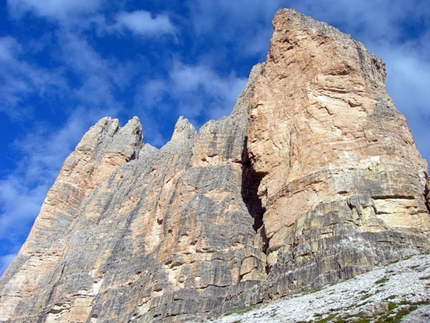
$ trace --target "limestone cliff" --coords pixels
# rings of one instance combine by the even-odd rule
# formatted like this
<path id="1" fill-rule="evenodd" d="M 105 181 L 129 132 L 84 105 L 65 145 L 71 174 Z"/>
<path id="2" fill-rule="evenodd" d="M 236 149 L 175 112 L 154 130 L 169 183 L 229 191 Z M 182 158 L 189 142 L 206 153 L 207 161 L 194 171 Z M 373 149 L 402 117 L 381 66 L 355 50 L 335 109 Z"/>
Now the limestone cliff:
<path id="1" fill-rule="evenodd" d="M 292 10 L 280 10 L 274 18 L 274 32 L 266 62 L 253 68 L 247 85 L 229 116 L 206 123 L 198 132 L 184 117 L 178 120 L 171 140 L 161 150 L 142 143 L 140 122 L 135 118 L 120 129 L 117 120 L 105 118 L 92 127 L 65 162 L 55 183 L 49 192 L 27 241 L 0 281 L 0 322 L 186 322 L 221 313 L 236 307 L 263 302 L 303 288 L 313 288 L 355 276 L 374 267 L 430 248 L 428 198 L 426 184 L 427 165 L 418 153 L 404 117 L 398 112 L 385 90 L 385 68 L 380 59 L 367 52 L 364 46 L 326 24 L 317 22 Z"/>

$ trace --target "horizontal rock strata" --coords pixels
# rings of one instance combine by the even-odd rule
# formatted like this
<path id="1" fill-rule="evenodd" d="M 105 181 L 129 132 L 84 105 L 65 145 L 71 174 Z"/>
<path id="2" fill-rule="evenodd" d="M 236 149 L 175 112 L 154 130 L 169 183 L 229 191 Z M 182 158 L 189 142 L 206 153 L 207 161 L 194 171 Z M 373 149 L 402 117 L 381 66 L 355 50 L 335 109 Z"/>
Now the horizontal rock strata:
<path id="1" fill-rule="evenodd" d="M 380 267 L 341 283 L 324 287 L 316 291 L 305 290 L 268 303 L 252 307 L 244 307 L 229 312 L 219 317 L 212 317 L 204 322 L 221 323 L 235 323 L 239 322 L 254 323 L 315 322 L 389 322 L 412 323 L 428 323 L 430 315 L 430 296 L 429 292 L 430 270 L 430 254 L 413 256 L 409 259 Z"/>
<path id="2" fill-rule="evenodd" d="M 55 183 L 49 192 L 27 241 L 0 281 L 0 322 L 188 322 L 243 306 L 259 303 L 305 288 L 314 288 L 355 276 L 376 266 L 430 249 L 427 177 L 427 165 L 418 152 L 405 120 L 386 93 L 384 63 L 361 45 L 336 29 L 291 10 L 280 10 L 273 19 L 274 32 L 266 62 L 253 68 L 249 81 L 230 115 L 217 121 L 208 121 L 198 132 L 184 117 L 178 120 L 171 140 L 161 150 L 143 143 L 140 122 L 136 117 L 120 128 L 116 119 L 104 118 L 91 128 L 65 162 Z"/>
<path id="3" fill-rule="evenodd" d="M 274 31 L 263 72 L 256 81 L 250 103 L 248 142 L 247 148 L 255 171 L 263 175 L 258 191 L 264 210 L 264 225 L 260 230 L 267 240 L 267 266 L 275 275 L 293 270 L 297 284 L 307 283 L 316 286 L 331 282 L 337 277 L 348 278 L 369 268 L 417 250 L 428 249 L 428 239 L 424 233 L 429 229 L 429 218 L 424 193 L 427 165 L 418 153 L 405 119 L 396 109 L 385 88 L 385 70 L 383 62 L 350 37 L 325 24 L 313 21 L 295 12 L 283 10 L 274 17 Z M 285 293 L 285 285 L 281 284 L 280 294 Z"/>

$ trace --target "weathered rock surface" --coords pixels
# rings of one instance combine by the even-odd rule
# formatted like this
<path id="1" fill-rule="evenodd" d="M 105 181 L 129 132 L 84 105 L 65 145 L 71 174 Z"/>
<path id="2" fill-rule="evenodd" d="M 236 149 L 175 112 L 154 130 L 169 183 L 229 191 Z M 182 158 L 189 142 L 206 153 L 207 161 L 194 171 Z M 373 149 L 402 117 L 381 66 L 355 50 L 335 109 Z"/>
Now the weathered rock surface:
<path id="1" fill-rule="evenodd" d="M 375 269 L 369 272 L 355 277 L 347 281 L 323 288 L 314 292 L 307 290 L 294 294 L 266 304 L 262 304 L 254 307 L 245 307 L 234 310 L 218 317 L 209 318 L 206 322 L 221 323 L 275 323 L 298 322 L 306 323 L 319 322 L 391 322 L 414 323 L 428 323 L 430 319 L 430 255 L 420 255 L 402 261 Z"/>
<path id="2" fill-rule="evenodd" d="M 314 288 L 355 276 L 382 264 L 429 249 L 429 214 L 426 202 L 426 164 L 419 154 L 404 119 L 385 92 L 385 71 L 383 63 L 360 44 L 328 25 L 317 22 L 292 10 L 281 10 L 274 18 L 275 29 L 266 63 L 254 66 L 247 85 L 229 116 L 205 124 L 198 132 L 184 117 L 178 120 L 171 139 L 161 150 L 142 143 L 140 122 L 135 118 L 120 129 L 117 120 L 102 119 L 86 134 L 75 150 L 66 160 L 55 183 L 49 192 L 31 233 L 19 254 L 0 280 L 0 322 L 186 322 L 275 298 L 303 288 Z"/>
<path id="3" fill-rule="evenodd" d="M 418 152 L 404 117 L 396 109 L 385 90 L 385 70 L 383 62 L 350 37 L 323 23 L 313 21 L 293 11 L 278 12 L 274 19 L 274 31 L 263 73 L 256 79 L 251 99 L 247 147 L 255 172 L 262 175 L 258 191 L 264 210 L 264 225 L 261 229 L 267 239 L 267 265 L 275 274 L 296 269 L 297 283 L 310 282 L 316 286 L 330 282 L 338 276 L 346 278 L 362 272 L 367 268 L 386 262 L 415 250 L 428 249 L 428 240 L 423 232 L 429 231 L 429 218 L 423 194 L 426 180 L 427 165 Z M 285 293 L 285 284 L 282 283 L 280 294 Z"/>

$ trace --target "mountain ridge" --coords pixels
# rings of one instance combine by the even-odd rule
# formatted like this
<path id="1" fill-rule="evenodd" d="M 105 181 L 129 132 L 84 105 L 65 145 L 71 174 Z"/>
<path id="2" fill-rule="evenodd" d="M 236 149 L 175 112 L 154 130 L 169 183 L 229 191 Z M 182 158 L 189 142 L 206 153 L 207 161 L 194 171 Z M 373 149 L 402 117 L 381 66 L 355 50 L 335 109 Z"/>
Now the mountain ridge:
<path id="1" fill-rule="evenodd" d="M 230 115 L 203 125 L 198 131 L 183 117 L 177 121 L 171 140 L 159 149 L 143 143 L 142 128 L 138 119 L 133 117 L 122 129 L 116 119 L 103 118 L 90 129 L 64 164 L 56 181 L 50 190 L 29 236 L 21 251 L 0 280 L 0 321 L 5 322 L 184 322 L 224 313 L 233 309 L 260 303 L 305 289 L 314 289 L 354 277 L 374 268 L 430 249 L 427 164 L 419 155 L 404 117 L 397 110 L 385 90 L 385 68 L 382 61 L 349 36 L 326 24 L 317 22 L 293 10 L 281 10 L 273 17 L 274 32 L 266 62 L 255 66 Z"/>

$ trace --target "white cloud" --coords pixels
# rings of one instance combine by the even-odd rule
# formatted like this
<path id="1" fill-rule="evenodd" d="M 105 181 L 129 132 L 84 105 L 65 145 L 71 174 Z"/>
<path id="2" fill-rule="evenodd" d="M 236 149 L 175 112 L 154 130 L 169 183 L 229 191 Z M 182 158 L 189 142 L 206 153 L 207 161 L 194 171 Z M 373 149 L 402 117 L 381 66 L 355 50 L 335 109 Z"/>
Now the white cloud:
<path id="1" fill-rule="evenodd" d="M 57 174 L 66 156 L 70 153 L 86 130 L 91 125 L 100 117 L 100 112 L 95 109 L 90 111 L 83 108 L 76 108 L 66 122 L 60 128 L 56 129 L 42 125 L 36 127 L 24 138 L 18 141 L 14 142 L 15 149 L 21 152 L 25 157 L 22 162 L 18 164 L 18 171 L 14 174 L 25 180 L 26 185 L 32 186 L 32 183 L 40 184 L 42 180 L 48 180 L 47 185 L 51 185 Z M 49 141 L 49 145 L 45 144 Z"/>
<path id="2" fill-rule="evenodd" d="M 155 36 L 165 34 L 173 34 L 175 31 L 175 29 L 167 15 L 161 14 L 154 16 L 149 12 L 141 10 L 131 12 L 122 12 L 117 15 L 116 20 L 116 24 L 114 25 L 114 29 L 122 30 L 127 29 L 137 35 L 144 36 Z"/>
<path id="3" fill-rule="evenodd" d="M 170 71 L 167 77 L 150 80 L 142 80 L 140 85 L 136 87 L 133 106 L 133 112 L 139 116 L 144 129 L 145 141 L 159 147 L 169 140 L 173 130 L 173 126 L 179 116 L 185 116 L 198 128 L 209 119 L 217 119 L 228 114 L 232 109 L 238 95 L 244 88 L 247 78 L 238 77 L 234 72 L 223 75 L 210 67 L 203 64 L 188 65 L 176 60 L 170 66 Z"/>
<path id="4" fill-rule="evenodd" d="M 384 59 L 387 64 L 387 72 L 389 77 L 387 79 L 387 88 L 398 109 L 405 114 L 419 149 L 423 156 L 428 159 L 430 156 L 429 134 L 430 124 L 430 105 L 428 102 L 428 93 L 430 85 L 430 62 L 418 56 L 416 51 L 408 51 L 406 47 L 403 51 L 390 50 L 390 46 L 380 50 Z"/>
<path id="5" fill-rule="evenodd" d="M 282 0 L 276 0 L 271 1 L 253 0 L 240 1 L 222 0 L 216 1 L 208 0 L 196 1 L 187 1 L 191 14 L 192 24 L 197 35 L 214 39 L 221 40 L 228 43 L 235 55 L 239 55 L 245 57 L 253 55 L 259 55 L 263 58 L 266 53 L 268 48 L 268 44 L 272 31 L 270 22 L 275 12 L 282 7 Z"/>
<path id="6" fill-rule="evenodd" d="M 0 62 L 8 62 L 12 60 L 15 55 L 15 53 L 19 52 L 21 50 L 21 46 L 19 44 L 14 38 L 10 37 L 1 37 L 0 40 Z"/>
<path id="7" fill-rule="evenodd" d="M 28 11 L 32 12 L 36 15 L 56 20 L 69 19 L 74 16 L 93 12 L 99 8 L 103 1 L 104 0 L 30 0 L 8 0 L 7 2 L 11 15 L 15 17 L 18 17 Z"/>
<path id="8" fill-rule="evenodd" d="M 27 183 L 25 178 L 22 178 L 18 175 L 10 175 L 7 179 L 0 181 L 0 184 L 2 188 L 0 195 L 0 204 L 2 211 L 0 218 L 0 234 L 2 238 L 7 240 L 14 244 L 17 239 L 25 237 L 29 225 L 31 225 L 40 208 L 48 188 L 47 183 L 39 183 L 33 188 Z M 23 231 L 23 226 L 25 227 Z"/>
<path id="9" fill-rule="evenodd" d="M 168 87 L 167 83 L 158 79 L 150 80 L 139 86 L 136 91 L 135 104 L 141 105 L 143 104 L 149 106 L 159 105 L 162 104 L 163 99 L 168 91 Z"/>
<path id="10" fill-rule="evenodd" d="M 13 37 L 4 37 L 0 39 L 0 68 L 1 72 L 0 79 L 0 110 L 6 113 L 9 117 L 16 118 L 24 118 L 30 112 L 24 107 L 19 105 L 27 95 L 34 95 L 43 96 L 49 93 L 57 93 L 60 89 L 64 88 L 64 80 L 59 72 L 55 69 L 47 70 L 28 63 L 20 57 L 22 50 L 22 46 Z"/>
<path id="11" fill-rule="evenodd" d="M 94 110 L 103 109 L 107 115 L 115 115 L 122 109 L 122 105 L 116 100 L 115 91 L 119 90 L 123 87 L 128 85 L 133 77 L 138 73 L 137 66 L 115 60 L 102 57 L 88 42 L 83 36 L 70 32 L 63 31 L 59 36 L 60 50 L 60 58 L 68 72 L 72 73 L 80 82 L 76 85 L 70 85 L 69 91 L 78 103 Z"/>
<path id="12" fill-rule="evenodd" d="M 247 79 L 238 77 L 234 73 L 224 76 L 219 75 L 217 72 L 205 65 L 186 65 L 176 61 L 170 74 L 171 84 L 168 91 L 172 91 L 176 99 L 182 101 L 181 111 L 187 118 L 193 118 L 203 114 L 207 117 L 216 119 L 230 112 L 233 106 L 237 96 L 243 89 Z M 196 102 L 201 104 L 194 104 Z"/>
<path id="13" fill-rule="evenodd" d="M 136 93 L 134 106 L 137 113 L 143 109 L 149 111 L 153 111 L 158 115 L 165 115 L 171 118 L 175 119 L 181 115 L 187 117 L 197 128 L 204 122 L 209 119 L 217 119 L 228 114 L 232 109 L 238 95 L 244 88 L 247 78 L 238 77 L 233 72 L 223 76 L 213 69 L 203 64 L 189 65 L 176 61 L 172 65 L 168 79 L 158 79 L 143 83 L 138 89 Z M 170 138 L 165 137 L 164 141 Z"/>

